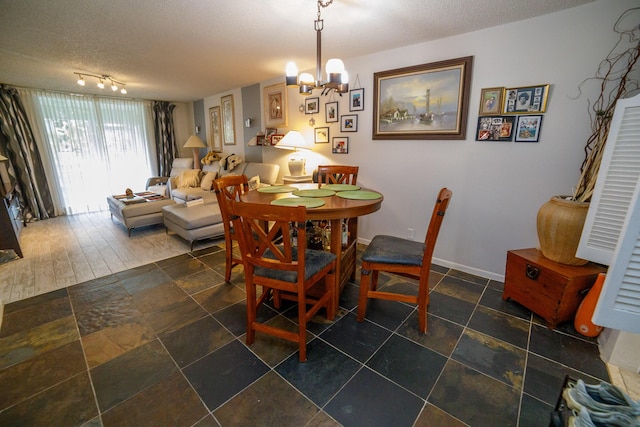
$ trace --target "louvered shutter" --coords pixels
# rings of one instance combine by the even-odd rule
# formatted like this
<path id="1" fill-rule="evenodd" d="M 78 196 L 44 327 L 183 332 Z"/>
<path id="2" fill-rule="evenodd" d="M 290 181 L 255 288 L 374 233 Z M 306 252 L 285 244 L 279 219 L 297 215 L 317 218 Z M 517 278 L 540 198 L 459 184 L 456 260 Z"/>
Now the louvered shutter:
<path id="1" fill-rule="evenodd" d="M 576 255 L 577 257 L 608 265 L 612 264 L 612 257 L 623 231 L 624 222 L 634 193 L 640 182 L 640 94 L 632 98 L 622 99 L 617 102 L 594 191 Z"/>

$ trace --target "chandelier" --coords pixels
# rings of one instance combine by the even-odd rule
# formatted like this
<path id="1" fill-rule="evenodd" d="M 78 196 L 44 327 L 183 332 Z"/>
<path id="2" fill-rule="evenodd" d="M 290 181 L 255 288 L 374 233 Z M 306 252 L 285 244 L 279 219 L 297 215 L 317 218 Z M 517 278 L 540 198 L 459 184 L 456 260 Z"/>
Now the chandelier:
<path id="1" fill-rule="evenodd" d="M 321 18 L 321 8 L 325 8 L 333 3 L 333 0 L 329 0 L 325 2 L 318 0 L 317 5 L 318 9 L 317 14 L 317 19 L 314 21 L 316 34 L 316 79 L 309 73 L 301 73 L 298 77 L 298 68 L 294 62 L 289 62 L 286 67 L 286 82 L 287 86 L 299 86 L 299 92 L 303 95 L 310 95 L 314 89 L 318 88 L 322 89 L 322 95 L 327 94 L 333 90 L 340 94 L 348 92 L 348 74 L 345 70 L 342 60 L 335 58 L 330 59 L 326 65 L 326 72 L 329 80 L 325 82 L 322 81 L 321 52 L 321 33 L 323 29 L 323 21 Z"/>
<path id="2" fill-rule="evenodd" d="M 127 94 L 127 91 L 125 87 L 125 83 L 119 81 L 115 79 L 108 75 L 98 75 L 87 73 L 82 73 L 74 72 L 78 77 L 77 83 L 81 86 L 85 86 L 86 84 L 84 77 L 92 77 L 98 79 L 97 87 L 101 89 L 105 89 L 105 82 L 110 83 L 110 87 L 113 92 L 120 90 L 120 94 Z"/>

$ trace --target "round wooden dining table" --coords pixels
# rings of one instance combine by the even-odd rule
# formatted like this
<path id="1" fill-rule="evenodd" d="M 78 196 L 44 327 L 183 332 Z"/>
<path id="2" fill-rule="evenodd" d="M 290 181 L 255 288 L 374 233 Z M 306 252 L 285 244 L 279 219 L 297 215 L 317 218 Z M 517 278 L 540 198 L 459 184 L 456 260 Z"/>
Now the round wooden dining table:
<path id="1" fill-rule="evenodd" d="M 333 195 L 321 198 L 324 203 L 321 207 L 307 208 L 307 220 L 326 220 L 331 222 L 331 237 L 330 250 L 337 256 L 336 269 L 337 282 L 339 287 L 336 293 L 336 305 L 340 294 L 348 280 L 355 280 L 357 229 L 357 220 L 359 216 L 370 214 L 380 209 L 384 198 L 378 191 L 380 198 L 359 200 L 340 197 Z M 241 201 L 252 203 L 269 205 L 273 200 L 296 197 L 292 194 L 293 190 L 288 192 L 261 192 L 257 190 L 251 190 L 240 197 Z M 316 183 L 297 183 L 286 186 L 302 190 L 323 188 Z M 342 221 L 347 219 L 348 235 L 348 243 L 343 247 L 342 242 Z M 360 190 L 375 191 L 366 188 Z"/>

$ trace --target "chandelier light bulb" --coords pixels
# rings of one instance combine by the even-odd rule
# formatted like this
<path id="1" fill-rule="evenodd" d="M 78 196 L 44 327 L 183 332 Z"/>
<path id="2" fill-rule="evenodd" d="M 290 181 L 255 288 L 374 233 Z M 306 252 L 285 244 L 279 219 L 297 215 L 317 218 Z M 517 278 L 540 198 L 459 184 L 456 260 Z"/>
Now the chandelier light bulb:
<path id="1" fill-rule="evenodd" d="M 326 66 L 326 70 L 327 74 L 341 74 L 344 70 L 344 65 L 343 61 L 337 58 L 333 58 L 328 60 Z"/>
<path id="2" fill-rule="evenodd" d="M 314 85 L 315 81 L 313 76 L 309 73 L 301 73 L 299 79 L 299 83 L 302 85 Z"/>
<path id="3" fill-rule="evenodd" d="M 287 86 L 293 86 L 297 85 L 297 78 L 298 70 L 297 65 L 293 62 L 291 61 L 287 63 L 286 68 L 286 82 Z"/>

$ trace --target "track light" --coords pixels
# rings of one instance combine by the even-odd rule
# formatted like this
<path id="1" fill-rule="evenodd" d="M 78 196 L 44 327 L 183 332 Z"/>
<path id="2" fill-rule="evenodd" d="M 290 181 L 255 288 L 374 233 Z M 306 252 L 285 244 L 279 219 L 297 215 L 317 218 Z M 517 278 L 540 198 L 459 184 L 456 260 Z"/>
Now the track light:
<path id="1" fill-rule="evenodd" d="M 117 92 L 119 88 L 122 95 L 127 94 L 127 90 L 125 88 L 125 83 L 117 80 L 108 75 L 99 75 L 87 73 L 81 73 L 75 72 L 73 73 L 78 76 L 77 84 L 84 87 L 86 83 L 83 77 L 92 77 L 98 79 L 97 87 L 101 89 L 105 89 L 105 81 L 110 82 L 110 87 L 113 92 Z"/>

